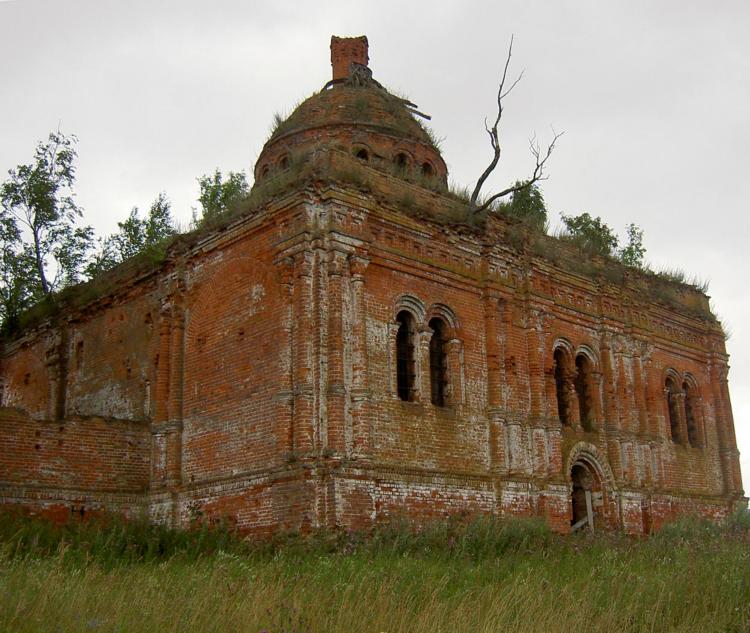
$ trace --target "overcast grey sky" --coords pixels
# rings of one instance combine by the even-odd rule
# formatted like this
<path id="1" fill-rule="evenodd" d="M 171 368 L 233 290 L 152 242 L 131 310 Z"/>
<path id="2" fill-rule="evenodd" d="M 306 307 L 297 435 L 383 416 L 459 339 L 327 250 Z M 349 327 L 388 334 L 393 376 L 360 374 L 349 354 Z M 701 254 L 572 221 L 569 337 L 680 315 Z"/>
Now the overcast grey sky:
<path id="1" fill-rule="evenodd" d="M 492 114 L 495 91 L 510 35 L 515 34 L 513 69 L 526 75 L 506 105 L 503 166 L 490 184 L 498 188 L 530 172 L 527 138 L 534 132 L 548 140 L 551 126 L 566 132 L 550 164 L 550 179 L 542 186 L 553 221 L 563 212 L 599 215 L 622 234 L 629 221 L 644 228 L 648 259 L 654 267 L 671 266 L 709 280 L 714 307 L 733 333 L 727 344 L 731 357 L 730 385 L 746 488 L 750 487 L 750 301 L 741 278 L 750 262 L 750 221 L 747 198 L 750 90 L 750 2 L 738 1 L 522 1 L 302 2 L 91 0 L 0 0 L 0 174 L 31 158 L 36 142 L 58 127 L 79 137 L 78 198 L 89 221 L 101 235 L 112 231 L 134 205 L 146 209 L 161 190 L 168 193 L 176 218 L 187 225 L 197 196 L 196 177 L 219 169 L 250 172 L 277 111 L 283 114 L 330 79 L 329 36 L 367 34 L 373 75 L 390 89 L 403 93 L 433 117 L 432 127 L 443 140 L 443 154 L 456 184 L 472 185 L 490 157 L 482 119 Z"/>

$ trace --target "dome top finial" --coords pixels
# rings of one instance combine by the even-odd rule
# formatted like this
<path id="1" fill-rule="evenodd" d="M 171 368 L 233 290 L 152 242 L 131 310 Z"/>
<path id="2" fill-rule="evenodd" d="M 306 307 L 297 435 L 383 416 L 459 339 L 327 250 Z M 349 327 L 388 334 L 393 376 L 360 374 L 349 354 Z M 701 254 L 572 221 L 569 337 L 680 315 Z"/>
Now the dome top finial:
<path id="1" fill-rule="evenodd" d="M 350 76 L 351 65 L 355 64 L 367 67 L 369 62 L 368 47 L 368 41 L 366 36 L 352 37 L 343 37 L 332 36 L 330 45 L 331 53 L 332 75 L 332 81 L 345 79 Z"/>

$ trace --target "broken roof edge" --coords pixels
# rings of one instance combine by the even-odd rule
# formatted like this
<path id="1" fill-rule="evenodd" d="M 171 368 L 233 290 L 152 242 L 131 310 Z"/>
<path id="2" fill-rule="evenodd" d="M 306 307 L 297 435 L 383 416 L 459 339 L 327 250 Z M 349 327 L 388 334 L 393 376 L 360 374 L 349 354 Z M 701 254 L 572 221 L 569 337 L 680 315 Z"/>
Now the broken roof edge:
<path id="1" fill-rule="evenodd" d="M 272 213 L 308 199 L 325 184 L 335 183 L 354 192 L 361 198 L 372 198 L 374 208 L 380 206 L 421 224 L 476 240 L 485 248 L 501 248 L 529 260 L 539 258 L 551 266 L 601 285 L 640 287 L 649 294 L 649 301 L 674 312 L 687 312 L 687 316 L 720 323 L 711 310 L 708 295 L 694 285 L 665 277 L 651 271 L 630 267 L 611 257 L 586 253 L 572 243 L 537 231 L 520 220 L 498 212 L 481 214 L 473 218 L 467 199 L 454 192 L 430 189 L 417 182 L 407 182 L 362 163 L 342 150 L 327 149 L 253 187 L 250 194 L 225 213 L 187 233 L 178 234 L 168 239 L 162 248 L 140 253 L 90 280 L 65 288 L 51 301 L 40 302 L 24 313 L 22 325 L 16 330 L 1 336 L 6 345 L 24 337 L 50 319 L 59 318 L 66 313 L 75 318 L 83 311 L 103 301 L 114 301 L 132 291 L 135 286 L 147 286 L 150 278 L 159 273 L 167 274 L 197 254 L 241 238 L 252 224 L 260 225 L 271 217 Z"/>

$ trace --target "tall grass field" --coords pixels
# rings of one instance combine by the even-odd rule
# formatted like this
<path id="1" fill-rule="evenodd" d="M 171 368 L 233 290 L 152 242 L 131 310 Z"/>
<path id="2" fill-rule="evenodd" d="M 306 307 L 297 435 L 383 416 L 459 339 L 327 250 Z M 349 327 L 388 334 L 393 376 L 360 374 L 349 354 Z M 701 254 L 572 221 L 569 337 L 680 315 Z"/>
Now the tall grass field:
<path id="1" fill-rule="evenodd" d="M 701 631 L 750 632 L 750 521 L 745 513 L 719 526 L 692 519 L 673 524 L 649 539 L 638 540 L 611 534 L 560 537 L 549 532 L 541 521 L 483 519 L 437 523 L 418 529 L 397 523 L 365 533 L 345 532 L 281 536 L 272 541 L 250 542 L 220 528 L 179 531 L 110 519 L 59 526 L 13 515 L 0 515 L 0 632 L 253 632 L 257 633 L 380 632 Z"/>

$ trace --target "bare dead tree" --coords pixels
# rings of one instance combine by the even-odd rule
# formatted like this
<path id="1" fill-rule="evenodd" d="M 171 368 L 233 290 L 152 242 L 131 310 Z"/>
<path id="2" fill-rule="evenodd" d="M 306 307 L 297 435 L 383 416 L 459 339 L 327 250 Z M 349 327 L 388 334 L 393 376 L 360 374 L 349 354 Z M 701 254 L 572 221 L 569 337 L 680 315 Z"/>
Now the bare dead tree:
<path id="1" fill-rule="evenodd" d="M 506 88 L 508 69 L 512 56 L 513 36 L 511 36 L 508 52 L 497 94 L 497 114 L 492 127 L 489 127 L 485 118 L 485 129 L 490 138 L 490 143 L 493 150 L 493 158 L 478 180 L 470 198 L 470 206 L 473 213 L 478 213 L 490 207 L 493 202 L 505 196 L 527 188 L 539 181 L 546 180 L 545 167 L 553 151 L 558 140 L 564 134 L 553 131 L 553 139 L 543 151 L 534 135 L 529 142 L 531 153 L 535 160 L 534 170 L 530 178 L 517 184 L 492 195 L 480 204 L 478 202 L 482 188 L 486 180 L 495 169 L 501 157 L 502 150 L 499 140 L 499 128 L 503 113 L 503 101 L 523 78 L 523 72 Z"/>

